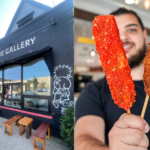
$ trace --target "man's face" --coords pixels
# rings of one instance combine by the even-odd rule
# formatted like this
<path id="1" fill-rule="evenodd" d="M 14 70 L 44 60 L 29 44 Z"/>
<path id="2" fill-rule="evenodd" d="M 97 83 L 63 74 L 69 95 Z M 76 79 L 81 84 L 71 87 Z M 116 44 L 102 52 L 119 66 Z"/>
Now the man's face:
<path id="1" fill-rule="evenodd" d="M 146 30 L 143 31 L 137 19 L 134 15 L 130 14 L 125 14 L 121 15 L 115 16 L 116 22 L 118 26 L 120 35 L 120 37 L 123 43 L 124 49 L 126 53 L 127 59 L 128 57 L 130 67 L 133 68 L 141 63 L 145 55 L 146 47 Z"/>

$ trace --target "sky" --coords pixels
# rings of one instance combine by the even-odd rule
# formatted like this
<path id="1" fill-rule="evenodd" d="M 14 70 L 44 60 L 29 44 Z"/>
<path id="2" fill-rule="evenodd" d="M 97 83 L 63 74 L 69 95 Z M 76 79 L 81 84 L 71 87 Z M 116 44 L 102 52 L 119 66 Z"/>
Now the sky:
<path id="1" fill-rule="evenodd" d="M 30 65 L 32 66 L 27 66 L 23 67 L 23 80 L 29 80 L 35 77 L 35 78 L 42 77 L 46 77 L 50 76 L 50 73 L 46 64 L 44 60 L 43 59 L 39 61 L 34 64 Z M 21 66 L 15 66 L 15 67 L 7 69 L 4 72 L 4 79 L 19 80 L 21 80 Z M 0 70 L 0 78 L 2 77 L 2 73 Z"/>
<path id="2" fill-rule="evenodd" d="M 21 1 L 22 0 L 0 0 L 0 39 L 4 37 L 10 24 L 12 19 L 13 19 L 13 15 L 14 16 L 17 9 Z M 53 7 L 57 5 L 63 1 L 65 0 L 33 0 L 41 3 L 42 3 L 51 7 Z"/>

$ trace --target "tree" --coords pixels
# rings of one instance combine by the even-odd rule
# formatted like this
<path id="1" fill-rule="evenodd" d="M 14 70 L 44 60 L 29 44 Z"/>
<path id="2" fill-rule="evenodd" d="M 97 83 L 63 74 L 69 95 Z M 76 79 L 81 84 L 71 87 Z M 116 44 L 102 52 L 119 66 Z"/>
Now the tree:
<path id="1" fill-rule="evenodd" d="M 34 77 L 33 81 L 34 89 L 37 89 L 37 85 L 39 84 L 37 80 L 38 79 Z"/>

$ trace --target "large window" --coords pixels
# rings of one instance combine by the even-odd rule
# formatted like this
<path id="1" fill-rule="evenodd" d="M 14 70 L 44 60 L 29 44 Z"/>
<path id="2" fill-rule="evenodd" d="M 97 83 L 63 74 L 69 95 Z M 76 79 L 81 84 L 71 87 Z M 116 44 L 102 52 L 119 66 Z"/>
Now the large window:
<path id="1" fill-rule="evenodd" d="M 0 96 L 0 105 L 2 102 L 2 96 Z"/>
<path id="2" fill-rule="evenodd" d="M 40 58 L 24 65 L 23 66 L 23 94 L 26 95 L 33 95 L 50 96 L 50 73 L 46 64 L 42 57 Z"/>
<path id="3" fill-rule="evenodd" d="M 48 112 L 48 104 L 50 93 L 50 73 L 46 64 L 43 58 L 40 58 L 23 65 L 23 90 L 24 104 L 24 108 L 32 109 L 42 111 Z"/>
<path id="4" fill-rule="evenodd" d="M 37 110 L 44 111 L 48 112 L 48 100 L 46 99 L 32 98 L 24 98 L 24 107 L 27 108 L 33 109 Z"/>
<path id="5" fill-rule="evenodd" d="M 16 85 L 12 85 L 12 99 L 21 99 L 21 84 L 14 84 Z"/>
<path id="6" fill-rule="evenodd" d="M 4 70 L 4 83 L 3 88 L 4 90 L 3 94 L 4 106 L 14 107 L 17 108 L 21 108 L 21 65 L 11 65 L 13 66 L 5 67 Z"/>
<path id="7" fill-rule="evenodd" d="M 2 82 L 2 69 L 0 69 L 0 106 L 2 103 L 2 93 L 3 89 Z"/>
<path id="8" fill-rule="evenodd" d="M 2 88 L 3 90 L 2 85 L 2 69 L 0 69 L 0 93 L 2 93 Z"/>
<path id="9" fill-rule="evenodd" d="M 12 107 L 21 109 L 34 110 L 41 112 L 50 112 L 49 108 L 50 102 L 49 104 L 50 98 L 50 73 L 48 68 L 43 58 L 39 58 L 28 63 L 21 65 L 14 65 L 7 67 L 4 68 L 4 81 L 4 85 L 2 85 L 3 72 L 1 69 L 0 72 L 0 104 L 2 104 L 2 100 L 4 106 Z M 4 92 L 1 92 L 3 88 Z"/>
<path id="10" fill-rule="evenodd" d="M 14 83 L 21 82 L 21 66 L 17 65 L 12 65 L 14 66 L 11 66 L 4 68 L 4 83 Z"/>
<path id="11" fill-rule="evenodd" d="M 21 102 L 12 101 L 6 100 L 4 100 L 4 106 L 14 107 L 17 108 L 21 108 Z"/>

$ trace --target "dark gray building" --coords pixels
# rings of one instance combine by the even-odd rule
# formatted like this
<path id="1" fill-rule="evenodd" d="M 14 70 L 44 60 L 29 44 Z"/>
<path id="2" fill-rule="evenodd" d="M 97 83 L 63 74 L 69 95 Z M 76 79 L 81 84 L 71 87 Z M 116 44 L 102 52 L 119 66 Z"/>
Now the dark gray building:
<path id="1" fill-rule="evenodd" d="M 10 25 L 5 37 L 0 40 L 0 80 L 0 102 L 1 116 L 8 119 L 18 114 L 32 118 L 33 118 L 33 128 L 36 129 L 43 121 L 51 123 L 51 135 L 59 137 L 59 119 L 66 108 L 73 104 L 74 92 L 73 77 L 74 75 L 73 70 L 74 66 L 73 45 L 74 38 L 73 37 L 73 0 L 67 0 L 52 8 L 34 1 L 32 0 L 22 0 Z"/>

